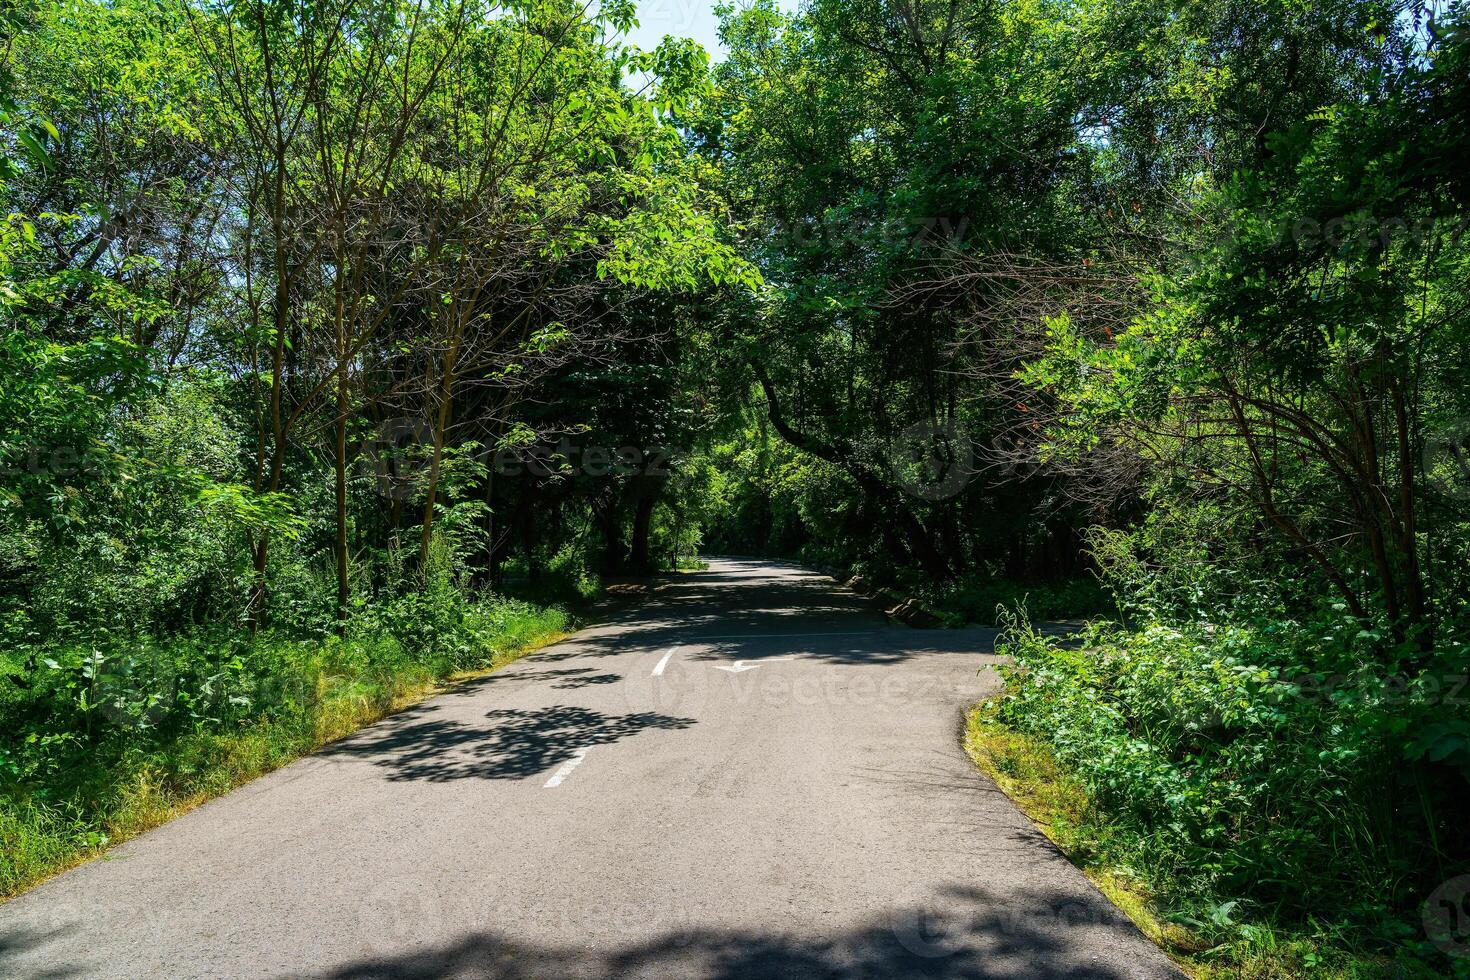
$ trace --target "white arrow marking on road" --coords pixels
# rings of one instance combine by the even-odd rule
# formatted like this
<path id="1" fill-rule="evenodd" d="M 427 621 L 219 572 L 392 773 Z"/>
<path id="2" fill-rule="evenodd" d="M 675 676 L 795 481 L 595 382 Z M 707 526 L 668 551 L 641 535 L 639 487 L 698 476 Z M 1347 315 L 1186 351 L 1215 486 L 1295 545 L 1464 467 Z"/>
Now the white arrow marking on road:
<path id="1" fill-rule="evenodd" d="M 743 660 L 734 662 L 736 664 L 725 666 L 716 666 L 715 669 L 735 673 L 756 669 L 764 663 L 783 661 L 793 659 L 788 657 L 780 657 L 778 658 L 763 658 L 762 663 L 758 663 L 752 664 Z"/>
<path id="2" fill-rule="evenodd" d="M 651 676 L 661 676 L 664 672 L 670 660 L 680 647 L 676 646 L 665 653 L 663 657 L 654 668 Z"/>
<path id="3" fill-rule="evenodd" d="M 545 789 L 552 789 L 561 785 L 581 763 L 588 753 L 589 748 L 583 748 L 576 751 L 570 759 L 562 765 L 544 785 Z"/>

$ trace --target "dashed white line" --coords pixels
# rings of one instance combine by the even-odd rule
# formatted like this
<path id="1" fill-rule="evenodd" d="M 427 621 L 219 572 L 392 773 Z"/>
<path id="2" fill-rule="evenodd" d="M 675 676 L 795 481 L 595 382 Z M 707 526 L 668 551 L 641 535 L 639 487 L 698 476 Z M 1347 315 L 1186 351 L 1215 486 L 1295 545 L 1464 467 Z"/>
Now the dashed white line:
<path id="1" fill-rule="evenodd" d="M 654 668 L 651 675 L 655 677 L 662 676 L 672 657 L 680 647 L 676 646 L 666 652 L 662 658 Z"/>
<path id="2" fill-rule="evenodd" d="M 560 766 L 552 776 L 545 784 L 544 788 L 549 789 L 558 788 L 584 760 L 588 754 L 589 748 L 583 748 L 576 751 L 571 758 Z"/>

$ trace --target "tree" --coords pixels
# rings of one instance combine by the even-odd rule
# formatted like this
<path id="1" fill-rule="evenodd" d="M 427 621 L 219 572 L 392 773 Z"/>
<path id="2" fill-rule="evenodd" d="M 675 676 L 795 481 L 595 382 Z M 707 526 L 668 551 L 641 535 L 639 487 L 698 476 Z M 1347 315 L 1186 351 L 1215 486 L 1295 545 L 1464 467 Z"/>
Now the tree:
<path id="1" fill-rule="evenodd" d="M 796 447 L 829 462 L 846 483 L 835 495 L 856 493 L 885 560 L 941 580 L 994 557 L 993 542 L 975 534 L 974 514 L 988 511 L 971 460 L 988 445 L 1015 401 L 984 385 L 961 385 L 967 354 L 957 300 L 985 305 L 984 282 L 937 289 L 945 267 L 973 255 L 1075 256 L 1081 227 L 1068 179 L 1080 167 L 1074 119 L 1083 101 L 1071 71 L 1079 46 L 1048 10 L 973 3 L 816 3 L 791 19 L 766 3 L 726 15 L 723 31 L 732 56 L 717 72 L 718 94 L 696 127 L 706 151 L 724 162 L 732 205 L 749 227 L 748 243 L 771 285 L 761 304 L 736 313 L 730 342 L 748 361 L 774 430 Z M 924 486 L 924 468 L 957 474 L 955 493 Z"/>
<path id="2" fill-rule="evenodd" d="M 1431 498 L 1424 468 L 1426 439 L 1464 407 L 1458 366 L 1465 341 L 1463 151 L 1455 131 L 1463 118 L 1458 75 L 1462 54 L 1453 38 L 1447 48 L 1392 53 L 1394 67 L 1365 98 L 1322 108 L 1265 143 L 1270 152 L 1255 170 L 1239 173 L 1207 204 L 1228 216 L 1230 236 L 1201 254 L 1193 270 L 1172 279 L 1157 278 L 1151 308 L 1113 341 L 1078 331 L 1065 317 L 1052 322 L 1050 356 L 1025 370 L 1033 385 L 1060 395 L 1065 410 L 1054 426 L 1054 449 L 1125 439 L 1155 464 L 1186 468 L 1199 486 L 1243 500 L 1289 549 L 1314 565 L 1350 611 L 1366 624 L 1386 622 L 1394 635 L 1429 647 L 1436 627 L 1422 515 Z"/>

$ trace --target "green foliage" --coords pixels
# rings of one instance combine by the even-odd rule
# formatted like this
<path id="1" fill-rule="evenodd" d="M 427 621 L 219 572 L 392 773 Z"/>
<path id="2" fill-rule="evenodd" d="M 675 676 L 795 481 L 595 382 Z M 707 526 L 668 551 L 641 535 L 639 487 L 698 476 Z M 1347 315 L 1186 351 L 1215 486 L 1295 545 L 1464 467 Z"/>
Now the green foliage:
<path id="1" fill-rule="evenodd" d="M 457 674 L 492 669 L 562 633 L 569 623 L 564 613 L 505 598 L 469 595 L 441 585 L 362 611 L 346 640 L 302 641 L 276 634 L 247 639 L 219 630 L 166 638 L 139 636 L 14 648 L 0 660 L 0 726 L 8 735 L 0 747 L 0 894 L 9 895 L 88 853 L 168 817 L 174 808 L 213 795 L 344 735 Z"/>
<path id="2" fill-rule="evenodd" d="M 218 384 L 183 374 L 123 410 L 117 406 L 86 420 L 84 451 L 75 455 L 59 449 L 16 458 L 16 498 L 35 502 L 42 484 L 51 490 L 31 508 L 17 506 L 0 532 L 5 574 L 14 585 L 0 607 L 13 621 L 22 616 L 33 635 L 59 636 L 112 631 L 132 632 L 141 624 L 175 625 L 232 619 L 238 614 L 243 572 L 238 551 L 248 530 L 267 525 L 292 534 L 296 520 L 285 502 L 255 494 L 233 482 L 241 477 L 235 448 L 239 439 L 220 409 Z"/>
<path id="3" fill-rule="evenodd" d="M 883 3 L 817 2 L 788 17 L 770 3 L 721 8 L 730 58 L 715 69 L 715 91 L 693 123 L 698 147 L 721 165 L 721 176 L 768 286 L 753 307 L 733 302 L 719 346 L 748 384 L 760 382 L 754 405 L 814 472 L 798 495 L 808 513 L 794 534 L 838 561 L 918 567 L 930 578 L 944 578 L 992 561 L 1003 547 L 1019 565 L 1030 539 L 1050 536 L 1033 518 L 1047 481 L 991 496 L 971 472 L 973 449 L 1001 434 L 1012 399 L 990 385 L 959 380 L 976 368 L 963 316 L 944 277 L 969 256 L 1019 252 L 1061 260 L 1083 233 L 1067 180 L 1078 171 L 1075 119 L 1083 101 L 1075 70 L 1078 40 L 1063 11 L 1032 5 L 941 4 L 927 1 L 902 9 Z M 904 445 L 925 431 L 962 481 L 953 490 L 931 498 L 914 492 L 913 467 L 903 467 Z"/>
<path id="4" fill-rule="evenodd" d="M 1365 623 L 1386 624 L 1399 635 L 1429 636 L 1442 625 L 1429 597 L 1448 557 L 1419 533 L 1431 521 L 1464 526 L 1465 502 L 1444 496 L 1450 471 L 1428 472 L 1425 449 L 1468 410 L 1462 376 L 1466 336 L 1463 152 L 1463 40 L 1421 57 L 1407 37 L 1394 37 L 1363 55 L 1376 65 L 1353 98 L 1293 117 L 1266 139 L 1257 166 L 1235 172 L 1218 190 L 1200 194 L 1198 208 L 1216 222 L 1220 238 L 1195 248 L 1187 265 L 1170 275 L 1152 274 L 1146 307 L 1120 333 L 1089 331 L 1064 314 L 1049 319 L 1044 355 L 1017 372 L 1031 388 L 1060 402 L 1042 455 L 1077 457 L 1109 444 L 1126 444 L 1153 467 L 1165 500 L 1184 482 L 1225 502 L 1240 532 L 1253 520 L 1312 569 L 1319 591 L 1333 591 Z"/>
<path id="5" fill-rule="evenodd" d="M 1415 930 L 1397 918 L 1451 870 L 1440 863 L 1463 846 L 1463 826 L 1455 815 L 1463 801 L 1443 770 L 1457 764 L 1462 705 L 1445 680 L 1465 676 L 1470 648 L 1456 643 L 1440 653 L 1435 672 L 1393 671 L 1369 656 L 1376 638 L 1364 635 L 1349 616 L 1302 624 L 1269 617 L 1226 625 L 1200 620 L 1183 626 L 1148 618 L 1126 629 L 1103 623 L 1072 639 L 1047 638 L 1012 619 L 1004 648 L 1014 659 L 996 715 L 1008 725 L 1044 741 L 1088 789 L 1096 807 L 1095 847 L 1148 882 L 1169 914 L 1220 941 L 1236 942 L 1248 935 L 1251 922 L 1272 921 L 1297 929 L 1322 919 L 1350 924 L 1356 942 L 1413 946 Z"/>
<path id="6" fill-rule="evenodd" d="M 1000 578 L 980 577 L 964 577 L 950 583 L 916 583 L 915 593 L 929 600 L 935 608 L 953 617 L 960 623 L 994 624 L 1012 610 L 1021 609 L 1032 620 L 1038 622 L 1062 622 L 1108 615 L 1114 611 L 1110 596 L 1098 580 L 1091 577 L 1066 581 L 1028 584 Z"/>
<path id="7" fill-rule="evenodd" d="M 502 597 L 575 604 L 596 595 L 603 578 L 695 565 L 697 549 L 794 555 L 904 588 L 962 623 L 1020 604 L 1037 620 L 1119 614 L 1070 643 L 1016 629 L 1004 720 L 1048 746 L 1087 788 L 1097 840 L 1205 934 L 1262 947 L 1261 922 L 1312 923 L 1383 947 L 1433 882 L 1464 866 L 1470 731 L 1444 680 L 1463 672 L 1470 629 L 1470 293 L 1466 8 L 1386 1 L 812 0 L 788 15 L 773 0 L 719 5 L 725 62 L 678 37 L 641 52 L 623 39 L 638 13 L 630 0 L 314 4 L 39 0 L 0 10 L 0 721 L 0 880 L 5 890 L 349 730 L 458 671 L 483 669 L 562 626 L 564 615 Z"/>
<path id="8" fill-rule="evenodd" d="M 837 533 L 840 508 L 820 505 L 816 502 L 842 480 L 826 463 L 796 451 L 757 422 L 739 418 L 734 433 L 713 445 L 698 464 L 710 470 L 705 492 L 708 534 L 706 544 L 713 552 L 762 555 L 801 555 L 818 563 L 842 561 L 843 555 L 822 551 L 823 543 L 840 549 L 845 543 Z"/>

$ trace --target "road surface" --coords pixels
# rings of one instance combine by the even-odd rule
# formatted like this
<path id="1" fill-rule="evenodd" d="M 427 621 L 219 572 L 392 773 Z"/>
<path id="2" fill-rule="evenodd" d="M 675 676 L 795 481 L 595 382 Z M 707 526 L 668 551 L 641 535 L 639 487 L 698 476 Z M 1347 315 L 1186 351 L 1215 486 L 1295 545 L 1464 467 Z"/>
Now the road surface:
<path id="1" fill-rule="evenodd" d="M 788 564 L 717 559 L 705 573 L 677 577 L 642 604 L 541 654 L 405 712 L 184 816 L 0 907 L 0 977 L 497 978 L 1172 978 L 1180 975 L 970 763 L 960 745 L 964 709 L 994 687 L 990 630 L 916 631 L 898 627 L 827 579 Z"/>

